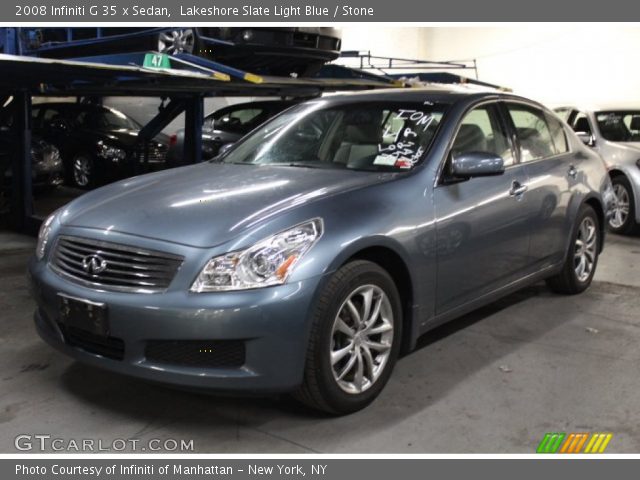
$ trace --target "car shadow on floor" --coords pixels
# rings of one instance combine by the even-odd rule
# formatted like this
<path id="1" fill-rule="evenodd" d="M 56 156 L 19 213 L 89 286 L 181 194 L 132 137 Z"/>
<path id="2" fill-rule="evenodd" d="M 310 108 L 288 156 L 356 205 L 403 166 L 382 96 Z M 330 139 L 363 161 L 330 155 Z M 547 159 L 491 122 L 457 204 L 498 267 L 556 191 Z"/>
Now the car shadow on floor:
<path id="1" fill-rule="evenodd" d="M 525 342 L 534 340 L 562 322 L 561 318 L 549 322 L 542 321 L 528 328 L 520 342 L 505 342 L 470 363 L 464 363 L 461 368 L 446 367 L 452 362 L 469 355 L 464 344 L 454 348 L 440 348 L 440 344 L 445 343 L 471 327 L 476 326 L 500 313 L 530 300 L 539 301 L 538 297 L 556 297 L 542 285 L 536 285 L 522 290 L 431 331 L 421 338 L 415 350 L 401 358 L 386 389 L 378 400 L 367 409 L 347 417 L 335 419 L 310 411 L 284 396 L 260 397 L 223 396 L 188 392 L 137 380 L 74 363 L 63 374 L 62 383 L 64 388 L 74 396 L 100 410 L 135 420 L 154 421 L 180 429 L 205 425 L 212 430 L 236 426 L 259 429 L 268 422 L 273 429 L 285 431 L 293 425 L 297 426 L 322 422 L 337 422 L 358 425 L 359 434 L 373 433 L 389 424 L 423 411 L 474 372 L 512 352 Z M 335 435 L 344 436 L 343 428 L 335 430 Z M 443 368 L 447 368 L 447 375 L 438 374 Z"/>

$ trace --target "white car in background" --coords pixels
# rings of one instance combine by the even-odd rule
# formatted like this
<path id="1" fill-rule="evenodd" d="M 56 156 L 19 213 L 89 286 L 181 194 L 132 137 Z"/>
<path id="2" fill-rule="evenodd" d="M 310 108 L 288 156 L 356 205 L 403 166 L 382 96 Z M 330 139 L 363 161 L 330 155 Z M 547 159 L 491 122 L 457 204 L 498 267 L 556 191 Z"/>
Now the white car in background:
<path id="1" fill-rule="evenodd" d="M 632 234 L 640 230 L 640 107 L 619 107 L 612 108 L 607 107 L 582 109 L 573 107 L 558 107 L 554 111 L 569 124 L 583 142 L 599 153 L 607 165 L 617 200 L 613 214 L 609 220 L 609 227 L 612 232 L 623 234 Z"/>

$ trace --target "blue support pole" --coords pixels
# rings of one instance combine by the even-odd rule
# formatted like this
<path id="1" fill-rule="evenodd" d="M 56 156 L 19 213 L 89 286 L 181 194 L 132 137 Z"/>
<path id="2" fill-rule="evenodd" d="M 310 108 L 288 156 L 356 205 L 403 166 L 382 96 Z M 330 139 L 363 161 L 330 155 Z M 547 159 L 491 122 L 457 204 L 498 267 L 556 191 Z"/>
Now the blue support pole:
<path id="1" fill-rule="evenodd" d="M 31 97 L 29 93 L 22 91 L 14 93 L 14 123 L 13 127 L 16 140 L 12 158 L 12 216 L 17 229 L 26 230 L 31 224 L 33 213 L 32 178 L 31 139 Z"/>

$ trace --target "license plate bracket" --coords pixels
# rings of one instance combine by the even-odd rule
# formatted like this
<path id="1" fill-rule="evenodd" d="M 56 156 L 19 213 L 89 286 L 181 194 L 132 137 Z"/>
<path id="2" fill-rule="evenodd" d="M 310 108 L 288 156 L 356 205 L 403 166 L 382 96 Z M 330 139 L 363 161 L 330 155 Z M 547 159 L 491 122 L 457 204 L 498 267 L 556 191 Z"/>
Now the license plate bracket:
<path id="1" fill-rule="evenodd" d="M 60 320 L 63 325 L 68 328 L 75 328 L 103 337 L 108 337 L 110 333 L 110 326 L 108 317 L 106 304 L 69 296 L 59 293 L 60 303 Z"/>

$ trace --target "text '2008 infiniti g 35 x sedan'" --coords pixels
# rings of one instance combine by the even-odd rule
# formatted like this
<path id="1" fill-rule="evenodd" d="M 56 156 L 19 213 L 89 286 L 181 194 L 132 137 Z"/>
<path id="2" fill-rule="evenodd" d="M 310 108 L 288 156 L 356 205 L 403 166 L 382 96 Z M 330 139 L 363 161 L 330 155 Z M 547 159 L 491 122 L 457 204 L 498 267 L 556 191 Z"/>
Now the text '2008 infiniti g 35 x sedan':
<path id="1" fill-rule="evenodd" d="M 285 111 L 253 132 L 213 162 L 128 179 L 88 193 L 55 212 L 43 223 L 29 272 L 38 307 L 34 317 L 40 335 L 51 345 L 83 362 L 125 374 L 184 387 L 236 392 L 290 392 L 312 407 L 339 415 L 368 405 L 383 390 L 401 350 L 410 350 L 425 331 L 533 282 L 545 280 L 554 291 L 575 295 L 590 286 L 603 245 L 604 229 L 614 197 L 603 161 L 580 142 L 572 131 L 545 107 L 520 97 L 494 93 L 473 93 L 431 88 L 340 95 L 308 101 Z"/>

